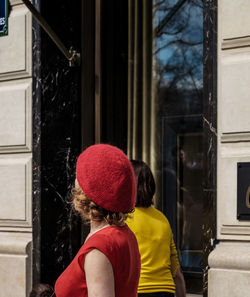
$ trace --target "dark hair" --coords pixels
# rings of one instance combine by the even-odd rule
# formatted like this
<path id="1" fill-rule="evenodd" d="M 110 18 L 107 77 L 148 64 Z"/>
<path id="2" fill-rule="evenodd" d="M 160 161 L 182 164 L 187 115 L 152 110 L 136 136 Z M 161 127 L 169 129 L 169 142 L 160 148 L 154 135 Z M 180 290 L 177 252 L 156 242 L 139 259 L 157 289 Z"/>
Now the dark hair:
<path id="1" fill-rule="evenodd" d="M 40 283 L 35 285 L 30 293 L 29 297 L 53 297 L 55 296 L 53 288 L 50 285 L 46 284 Z"/>
<path id="2" fill-rule="evenodd" d="M 153 203 L 153 197 L 155 193 L 155 181 L 152 173 L 149 167 L 145 162 L 136 160 L 131 160 L 132 167 L 133 167 L 136 180 L 137 184 L 137 193 L 136 206 L 141 207 L 148 207 L 152 205 Z"/>

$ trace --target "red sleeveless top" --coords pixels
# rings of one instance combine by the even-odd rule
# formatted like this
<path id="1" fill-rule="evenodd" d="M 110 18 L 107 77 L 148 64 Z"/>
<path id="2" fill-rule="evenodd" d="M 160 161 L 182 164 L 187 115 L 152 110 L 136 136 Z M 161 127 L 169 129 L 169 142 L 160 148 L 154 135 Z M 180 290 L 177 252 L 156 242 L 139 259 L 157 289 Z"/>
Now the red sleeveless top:
<path id="1" fill-rule="evenodd" d="M 115 297 L 136 297 L 140 273 L 140 256 L 136 238 L 127 225 L 122 226 L 110 226 L 100 230 L 93 234 L 83 245 L 71 263 L 60 276 L 57 280 L 55 286 L 55 293 L 57 297 L 87 297 L 88 295 L 86 283 L 85 273 L 83 268 L 85 255 L 93 249 L 98 249 L 108 258 L 112 265 L 113 269 L 115 285 Z"/>

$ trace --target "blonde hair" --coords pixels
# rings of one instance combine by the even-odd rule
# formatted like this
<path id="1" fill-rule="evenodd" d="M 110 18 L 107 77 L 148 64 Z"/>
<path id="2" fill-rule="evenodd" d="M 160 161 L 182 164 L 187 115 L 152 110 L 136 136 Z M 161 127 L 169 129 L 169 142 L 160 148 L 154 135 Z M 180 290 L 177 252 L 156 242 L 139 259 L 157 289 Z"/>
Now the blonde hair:
<path id="1" fill-rule="evenodd" d="M 113 225 L 122 225 L 127 218 L 129 217 L 129 213 L 131 213 L 135 210 L 133 209 L 130 211 L 125 213 L 121 212 L 115 212 L 109 211 L 99 206 L 88 197 L 85 194 L 80 187 L 81 186 L 76 185 L 72 190 L 72 194 L 73 198 L 72 202 L 76 211 L 79 212 L 83 219 L 83 220 L 88 222 L 92 220 L 93 221 L 99 221 L 97 222 L 106 221 L 108 224 Z"/>

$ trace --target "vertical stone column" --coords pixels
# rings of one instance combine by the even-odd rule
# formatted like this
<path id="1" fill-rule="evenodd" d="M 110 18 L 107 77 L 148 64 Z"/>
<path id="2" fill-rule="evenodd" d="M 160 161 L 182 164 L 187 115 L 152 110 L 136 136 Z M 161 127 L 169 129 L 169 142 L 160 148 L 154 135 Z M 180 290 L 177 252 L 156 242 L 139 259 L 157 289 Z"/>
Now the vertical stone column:
<path id="1" fill-rule="evenodd" d="M 239 221 L 237 218 L 237 162 L 250 162 L 250 46 L 250 20 L 249 16 L 250 6 L 250 2 L 245 0 L 233 1 L 235 0 L 222 0 L 218 2 L 218 155 L 217 178 L 217 236 L 219 243 L 209 257 L 208 297 L 221 297 L 228 296 L 233 297 L 248 296 L 250 291 L 250 221 Z"/>
<path id="2" fill-rule="evenodd" d="M 9 18 L 9 32 L 7 36 L 0 37 L 0 190 L 0 285 L 0 297 L 27 297 L 31 287 L 31 270 L 32 262 L 31 255 L 32 233 L 32 47 L 32 40 L 31 36 L 32 32 L 31 15 L 20 0 L 12 0 Z"/>

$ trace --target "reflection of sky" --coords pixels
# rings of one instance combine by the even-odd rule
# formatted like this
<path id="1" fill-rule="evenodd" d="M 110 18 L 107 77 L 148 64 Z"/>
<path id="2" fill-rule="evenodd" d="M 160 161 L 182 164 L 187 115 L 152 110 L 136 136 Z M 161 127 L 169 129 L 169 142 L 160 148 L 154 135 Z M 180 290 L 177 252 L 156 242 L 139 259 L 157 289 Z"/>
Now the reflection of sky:
<path id="1" fill-rule="evenodd" d="M 174 79 L 176 88 L 194 89 L 192 88 L 202 88 L 203 65 L 202 60 L 203 44 L 202 46 L 203 36 L 203 30 L 202 25 L 203 21 L 202 0 L 196 0 L 196 4 L 198 2 L 199 6 L 195 5 L 195 1 L 190 1 L 184 4 L 169 22 L 164 27 L 161 31 L 161 35 L 155 39 L 154 47 L 155 59 L 158 70 L 157 72 L 161 73 L 161 83 L 167 87 Z M 167 4 L 163 2 L 154 12 L 154 28 L 156 28 L 166 16 L 177 1 L 178 0 L 169 0 Z"/>

